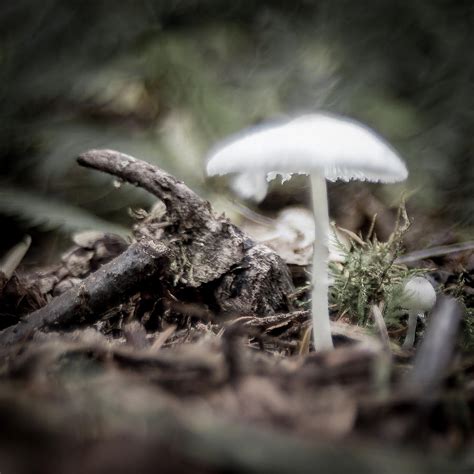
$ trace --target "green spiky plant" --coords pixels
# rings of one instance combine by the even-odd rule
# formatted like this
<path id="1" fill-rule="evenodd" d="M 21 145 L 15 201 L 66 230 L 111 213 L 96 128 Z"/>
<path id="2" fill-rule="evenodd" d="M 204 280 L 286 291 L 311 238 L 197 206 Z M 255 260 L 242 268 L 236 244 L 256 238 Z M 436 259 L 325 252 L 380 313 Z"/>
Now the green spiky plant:
<path id="1" fill-rule="evenodd" d="M 399 207 L 395 228 L 387 242 L 380 242 L 374 233 L 375 216 L 366 238 L 344 229 L 338 229 L 349 236 L 349 246 L 336 239 L 339 252 L 343 257 L 343 262 L 330 262 L 332 282 L 330 289 L 330 304 L 337 309 L 338 315 L 360 326 L 371 327 L 375 324 L 370 315 L 372 304 L 382 308 L 383 316 L 392 338 L 396 339 L 404 333 L 406 312 L 402 307 L 402 295 L 404 282 L 413 276 L 426 274 L 427 269 L 409 268 L 405 265 L 397 263 L 397 259 L 404 254 L 403 240 L 411 224 L 407 214 L 404 201 Z M 441 288 L 441 292 L 453 296 L 461 302 L 465 309 L 460 343 L 463 352 L 471 352 L 474 348 L 474 299 L 467 289 L 470 287 L 470 275 L 462 272 L 455 281 Z M 307 294 L 310 286 L 305 286 L 298 289 L 294 296 L 298 298 L 297 304 L 305 308 L 310 302 L 303 295 Z"/>
<path id="2" fill-rule="evenodd" d="M 411 225 L 403 201 L 399 208 L 395 229 L 388 241 L 384 242 L 379 241 L 374 233 L 375 216 L 368 234 L 365 239 L 347 230 L 343 230 L 349 237 L 349 248 L 338 240 L 337 244 L 344 257 L 344 262 L 334 262 L 330 265 L 333 281 L 330 293 L 330 300 L 338 309 L 339 314 L 347 318 L 353 323 L 363 326 L 370 326 L 372 322 L 369 317 L 371 305 L 384 305 L 384 319 L 389 327 L 396 330 L 400 326 L 400 320 L 404 313 L 400 306 L 400 298 L 404 281 L 411 276 L 422 272 L 417 269 L 409 269 L 404 265 L 396 263 L 397 259 L 403 252 L 403 238 Z"/>
<path id="3" fill-rule="evenodd" d="M 355 324 L 368 327 L 372 322 L 369 317 L 372 304 L 383 305 L 384 318 L 389 326 L 394 329 L 401 327 L 400 323 L 401 317 L 406 313 L 401 309 L 400 300 L 404 282 L 411 276 L 424 273 L 422 269 L 410 269 L 405 265 L 397 263 L 397 259 L 403 254 L 403 239 L 410 226 L 410 221 L 406 211 L 404 201 L 399 208 L 394 231 L 386 242 L 379 241 L 374 232 L 376 215 L 365 238 L 348 230 L 338 229 L 349 237 L 349 244 L 344 243 L 336 238 L 336 247 L 343 260 L 329 263 L 332 282 L 330 288 L 330 304 L 337 309 L 339 316 L 348 319 Z M 299 300 L 295 303 L 300 307 L 305 307 L 310 303 L 304 296 L 311 287 L 303 286 L 293 295 Z"/>

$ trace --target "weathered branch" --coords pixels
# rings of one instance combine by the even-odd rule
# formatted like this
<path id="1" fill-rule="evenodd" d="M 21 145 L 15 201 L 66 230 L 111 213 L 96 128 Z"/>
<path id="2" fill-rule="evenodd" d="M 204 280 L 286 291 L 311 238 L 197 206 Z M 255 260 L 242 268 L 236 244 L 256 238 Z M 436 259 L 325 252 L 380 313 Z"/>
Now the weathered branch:
<path id="1" fill-rule="evenodd" d="M 170 174 L 146 162 L 113 150 L 90 150 L 80 155 L 77 160 L 80 165 L 86 167 L 98 170 L 115 176 L 122 180 L 142 188 L 146 190 L 161 200 L 165 204 L 167 211 L 167 219 L 186 227 L 188 223 L 194 225 L 197 219 L 206 224 L 212 218 L 212 214 L 209 203 L 196 194 L 181 181 Z"/>
<path id="2" fill-rule="evenodd" d="M 160 243 L 148 242 L 143 241 L 135 243 L 113 260 L 88 276 L 83 282 L 55 298 L 47 305 L 32 313 L 19 323 L 0 332 L 0 345 L 4 347 L 28 339 L 36 331 L 72 323 L 78 323 L 85 320 L 97 319 L 108 309 L 124 301 L 135 292 L 146 282 L 156 278 L 169 268 L 170 252 L 166 246 Z"/>
<path id="3" fill-rule="evenodd" d="M 86 319 L 97 319 L 107 310 L 128 298 L 138 289 L 140 284 L 160 274 L 172 284 L 184 287 L 196 287 L 209 283 L 211 287 L 203 292 L 215 295 L 211 305 L 216 305 L 223 312 L 263 315 L 290 310 L 287 295 L 294 291 L 286 264 L 270 249 L 255 242 L 224 218 L 214 216 L 209 203 L 198 196 L 183 183 L 167 173 L 147 163 L 121 153 L 108 150 L 94 150 L 81 155 L 78 160 L 81 165 L 107 172 L 149 191 L 165 203 L 168 212 L 163 216 L 152 215 L 139 225 L 138 243 L 133 244 L 123 253 L 87 277 L 74 273 L 75 281 L 79 275 L 85 280 L 55 298 L 46 306 L 34 312 L 14 326 L 9 327 L 0 333 L 0 345 L 7 346 L 26 339 L 38 330 L 79 322 Z M 174 257 L 170 263 L 170 253 Z"/>
<path id="4" fill-rule="evenodd" d="M 174 253 L 174 284 L 195 288 L 205 284 L 211 284 L 218 308 L 223 312 L 263 315 L 291 310 L 287 295 L 291 294 L 294 289 L 287 266 L 278 255 L 267 247 L 257 243 L 223 216 L 215 216 L 209 203 L 200 197 L 175 177 L 145 162 L 112 150 L 91 150 L 77 158 L 80 165 L 106 172 L 122 180 L 144 188 L 162 201 L 166 207 L 166 214 L 161 216 L 150 215 L 136 227 L 136 235 L 164 242 Z"/>
<path id="5" fill-rule="evenodd" d="M 166 205 L 166 215 L 157 217 L 152 214 L 146 219 L 136 226 L 136 234 L 164 242 L 176 251 L 176 281 L 192 288 L 219 278 L 243 260 L 247 250 L 254 246 L 255 242 L 224 218 L 214 216 L 209 203 L 201 198 L 183 183 L 168 173 L 150 164 L 113 150 L 91 150 L 81 155 L 77 160 L 80 165 L 106 172 L 122 180 L 143 188 L 161 200 Z"/>

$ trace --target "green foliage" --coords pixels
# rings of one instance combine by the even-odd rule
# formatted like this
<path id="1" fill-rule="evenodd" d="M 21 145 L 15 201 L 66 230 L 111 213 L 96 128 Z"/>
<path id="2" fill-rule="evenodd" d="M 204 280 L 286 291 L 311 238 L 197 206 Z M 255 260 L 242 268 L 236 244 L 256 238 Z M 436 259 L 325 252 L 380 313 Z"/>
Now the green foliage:
<path id="1" fill-rule="evenodd" d="M 0 191 L 0 210 L 3 214 L 13 216 L 20 219 L 30 227 L 39 227 L 44 230 L 47 231 L 56 229 L 68 233 L 84 230 L 95 230 L 113 233 L 124 236 L 128 234 L 127 229 L 116 224 L 106 221 L 75 206 L 30 192 L 27 192 L 19 189 L 2 187 Z"/>
<path id="2" fill-rule="evenodd" d="M 473 34 L 470 9 L 463 3 L 421 0 L 417 2 L 334 2 L 327 0 L 315 2 L 237 2 L 232 5 L 214 0 L 167 2 L 152 0 L 145 2 L 102 2 L 13 1 L 0 12 L 0 143 L 0 171 L 11 186 L 60 196 L 65 202 L 85 204 L 94 196 L 94 211 L 105 216 L 129 206 L 146 207 L 148 200 L 131 186 L 110 198 L 99 173 L 80 173 L 73 158 L 86 149 L 112 147 L 167 169 L 205 197 L 214 191 L 204 185 L 202 161 L 209 147 L 227 134 L 269 118 L 321 109 L 347 114 L 376 128 L 405 158 L 411 173 L 408 188 L 424 188 L 415 198 L 417 206 L 427 215 L 436 215 L 451 223 L 472 226 L 474 193 L 470 192 L 474 169 L 469 162 L 474 114 L 471 74 Z M 361 308 L 369 295 L 357 297 Z"/>
<path id="3" fill-rule="evenodd" d="M 332 263 L 330 267 L 334 281 L 330 291 L 330 300 L 337 305 L 339 312 L 360 325 L 367 325 L 369 320 L 370 305 L 384 303 L 384 317 L 390 326 L 396 326 L 402 313 L 399 304 L 399 299 L 402 288 L 402 283 L 411 275 L 418 272 L 415 270 L 410 270 L 405 265 L 397 264 L 396 260 L 403 252 L 402 240 L 410 225 L 410 223 L 403 203 L 399 209 L 399 214 L 395 230 L 387 242 L 380 242 L 371 231 L 365 240 L 349 231 L 344 231 L 350 236 L 350 249 L 338 241 L 338 245 L 345 258 L 343 263 Z"/>

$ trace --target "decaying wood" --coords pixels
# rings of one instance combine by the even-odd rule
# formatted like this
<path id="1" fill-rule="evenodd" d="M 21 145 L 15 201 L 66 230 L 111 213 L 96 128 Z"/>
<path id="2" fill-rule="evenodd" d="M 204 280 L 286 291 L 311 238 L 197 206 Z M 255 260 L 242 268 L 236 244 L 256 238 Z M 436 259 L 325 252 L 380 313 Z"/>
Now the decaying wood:
<path id="1" fill-rule="evenodd" d="M 75 245 L 63 254 L 61 258 L 61 263 L 50 268 L 42 270 L 36 274 L 30 275 L 30 279 L 32 279 L 39 284 L 43 293 L 53 297 L 59 295 L 78 284 L 90 274 L 122 253 L 129 245 L 126 240 L 117 235 L 93 231 L 86 231 L 71 236 Z"/>
<path id="2" fill-rule="evenodd" d="M 112 150 L 92 150 L 78 157 L 79 164 L 111 174 L 122 180 L 146 189 L 165 204 L 166 213 L 152 213 L 137 226 L 134 232 L 137 236 L 161 241 L 174 252 L 175 258 L 171 270 L 175 276 L 175 285 L 194 288 L 206 285 L 213 294 L 218 311 L 260 315 L 285 311 L 291 307 L 288 297 L 294 290 L 287 266 L 277 254 L 266 247 L 254 241 L 223 216 L 216 216 L 208 203 L 173 176 L 145 162 Z"/>
<path id="3" fill-rule="evenodd" d="M 143 188 L 160 199 L 166 205 L 166 219 L 170 224 L 178 227 L 184 232 L 188 229 L 192 229 L 196 224 L 209 225 L 214 221 L 210 204 L 195 193 L 182 182 L 170 174 L 146 162 L 113 150 L 91 150 L 80 155 L 77 160 L 81 166 L 91 168 L 111 174 L 122 180 Z"/>
<path id="4" fill-rule="evenodd" d="M 76 247 L 63 257 L 63 264 L 40 277 L 45 294 L 56 296 L 49 304 L 33 313 L 17 324 L 0 332 L 0 344 L 8 345 L 26 339 L 36 330 L 60 324 L 77 323 L 87 318 L 99 319 L 102 314 L 140 289 L 140 285 L 152 278 L 159 259 L 161 276 L 171 287 L 186 288 L 200 288 L 202 295 L 213 295 L 204 302 L 220 313 L 263 315 L 286 311 L 292 307 L 288 297 L 294 290 L 288 269 L 280 257 L 264 245 L 256 243 L 223 216 L 215 216 L 209 203 L 201 198 L 175 177 L 147 163 L 111 150 L 94 150 L 81 155 L 78 160 L 81 165 L 113 174 L 120 179 L 142 187 L 160 199 L 166 207 L 166 213 L 152 212 L 136 226 L 135 233 L 138 242 L 124 251 L 126 244 L 123 240 L 102 234 L 82 235 L 75 238 Z"/>
<path id="5" fill-rule="evenodd" d="M 79 284 L 55 298 L 47 305 L 30 314 L 17 324 L 0 332 L 0 346 L 4 347 L 26 340 L 38 330 L 69 324 L 73 326 L 87 320 L 96 320 L 110 307 L 125 301 L 144 284 L 153 279 L 159 284 L 159 276 L 164 274 L 165 269 L 169 268 L 171 252 L 164 244 L 145 240 L 133 244 L 122 254 L 90 275 Z"/>
<path id="6" fill-rule="evenodd" d="M 472 439 L 472 382 L 465 367 L 466 379 L 457 381 L 462 407 L 443 386 L 453 354 L 455 334 L 461 317 L 459 307 L 451 300 L 443 301 L 433 314 L 410 375 L 405 380 L 411 355 L 389 341 L 378 306 L 372 309 L 384 343 L 367 329 L 337 321 L 330 323 L 337 349 L 322 353 L 297 354 L 303 335 L 311 330 L 310 311 L 291 311 L 289 299 L 294 292 L 286 267 L 275 253 L 249 238 L 222 216 L 215 216 L 207 203 L 173 177 L 149 165 L 116 152 L 98 151 L 81 156 L 81 164 L 107 172 L 152 191 L 166 206 L 166 213 L 156 208 L 136 225 L 134 244 L 103 235 L 83 235 L 74 237 L 75 247 L 65 255 L 61 265 L 40 280 L 50 303 L 0 334 L 1 353 L 0 364 L 0 465 L 24 473 L 23 457 L 53 473 L 60 467 L 68 472 L 103 472 L 108 471 L 153 472 L 157 466 L 171 472 L 259 472 L 286 473 L 322 470 L 326 472 L 454 472 L 439 450 L 459 455 Z M 24 456 L 11 456 L 11 438 Z M 94 327 L 77 326 L 80 321 L 90 322 L 102 318 Z M 114 318 L 121 321 L 111 331 L 103 329 Z M 17 278 L 15 274 L 5 289 L 10 291 Z M 425 460 L 416 452 L 431 453 Z M 426 404 L 426 394 L 434 395 Z"/>

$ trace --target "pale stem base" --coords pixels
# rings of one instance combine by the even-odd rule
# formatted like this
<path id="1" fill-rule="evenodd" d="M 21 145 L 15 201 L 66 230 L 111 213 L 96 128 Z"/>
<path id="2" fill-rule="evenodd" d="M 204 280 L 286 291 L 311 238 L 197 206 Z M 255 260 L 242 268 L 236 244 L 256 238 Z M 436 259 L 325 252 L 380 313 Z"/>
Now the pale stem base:
<path id="1" fill-rule="evenodd" d="M 327 192 L 326 180 L 323 174 L 312 173 L 310 176 L 312 191 L 313 210 L 315 223 L 315 239 L 313 249 L 312 282 L 312 318 L 314 343 L 316 351 L 328 350 L 333 348 L 330 324 L 328 304 L 328 267 L 329 253 L 328 246 L 329 224 Z"/>
<path id="2" fill-rule="evenodd" d="M 413 310 L 410 310 L 408 314 L 409 315 L 408 320 L 408 326 L 406 336 L 402 347 L 405 349 L 410 349 L 414 347 L 416 333 L 417 321 L 419 315 L 421 316 L 424 314 Z"/>

